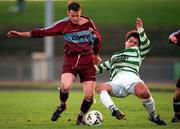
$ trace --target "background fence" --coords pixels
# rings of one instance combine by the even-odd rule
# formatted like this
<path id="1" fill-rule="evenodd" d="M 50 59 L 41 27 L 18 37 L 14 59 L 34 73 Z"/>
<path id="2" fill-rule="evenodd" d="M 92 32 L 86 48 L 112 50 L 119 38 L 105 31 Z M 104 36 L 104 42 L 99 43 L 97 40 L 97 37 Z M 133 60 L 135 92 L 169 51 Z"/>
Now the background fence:
<path id="1" fill-rule="evenodd" d="M 166 82 L 170 83 L 175 81 L 180 74 L 179 67 L 180 69 L 180 66 L 178 62 L 180 59 L 176 58 L 154 58 L 148 57 L 143 63 L 140 69 L 140 74 L 141 78 L 145 81 L 152 82 Z M 33 63 L 32 59 L 28 58 L 15 58 L 7 57 L 5 58 L 0 58 L 0 70 L 1 72 L 0 77 L 0 81 L 33 81 Z M 58 58 L 54 59 L 54 77 L 53 81 L 57 81 L 59 79 L 61 71 L 62 63 L 62 57 L 56 57 Z M 107 81 L 109 76 L 107 71 L 105 73 L 101 75 L 97 75 L 97 81 Z M 107 59 L 109 57 L 103 57 L 103 60 Z M 44 73 L 39 73 L 39 75 L 42 75 Z M 44 71 L 39 71 L 42 72 Z"/>
<path id="2" fill-rule="evenodd" d="M 180 54 L 179 47 L 168 44 L 168 35 L 179 29 L 180 17 L 178 17 L 180 13 L 179 9 L 180 7 L 180 0 L 114 0 L 102 0 L 86 0 L 81 2 L 83 6 L 83 15 L 87 16 L 93 20 L 96 24 L 97 29 L 99 30 L 102 36 L 103 42 L 100 53 L 101 56 L 108 56 L 102 58 L 105 59 L 110 56 L 113 52 L 121 50 L 124 48 L 124 38 L 126 33 L 131 29 L 136 27 L 135 22 L 137 17 L 142 18 L 144 25 L 145 31 L 151 42 L 151 51 L 141 67 L 140 72 L 141 78 L 146 81 L 165 82 L 174 82 L 180 74 L 180 66 L 178 60 L 180 63 Z M 45 8 L 45 1 L 33 1 L 27 0 L 25 5 L 24 11 L 20 13 L 12 9 L 16 6 L 16 1 L 11 2 L 8 0 L 0 0 L 0 14 L 1 18 L 0 23 L 0 73 L 0 81 L 33 81 L 35 77 L 34 71 L 38 73 L 38 68 L 35 70 L 33 63 L 37 64 L 38 62 L 32 60 L 31 57 L 32 53 L 37 52 L 44 52 L 44 39 L 22 38 L 7 38 L 6 33 L 10 30 L 29 31 L 36 28 L 40 28 L 44 27 L 44 20 L 45 16 L 44 12 Z M 54 44 L 54 64 L 54 76 L 53 80 L 58 80 L 61 72 L 62 60 L 64 46 L 62 37 L 56 37 Z M 54 4 L 54 22 L 63 18 L 66 16 L 67 5 L 67 1 L 56 1 Z M 103 81 L 109 78 L 107 74 L 102 75 L 98 75 L 98 81 Z M 40 78 L 44 76 L 43 74 L 46 73 L 45 69 L 40 71 L 45 73 L 40 74 Z M 44 67 L 48 67 L 43 62 Z"/>

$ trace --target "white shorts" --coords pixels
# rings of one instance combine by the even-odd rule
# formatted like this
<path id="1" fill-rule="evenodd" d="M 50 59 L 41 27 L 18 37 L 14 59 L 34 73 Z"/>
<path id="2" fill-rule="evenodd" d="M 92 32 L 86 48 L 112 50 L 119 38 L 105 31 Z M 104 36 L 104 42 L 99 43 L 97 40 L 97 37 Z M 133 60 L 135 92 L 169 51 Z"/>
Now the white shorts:
<path id="1" fill-rule="evenodd" d="M 106 84 L 111 85 L 112 89 L 112 91 L 111 96 L 118 97 L 125 97 L 129 95 L 130 94 L 135 94 L 134 91 L 135 85 L 140 82 L 144 83 L 136 74 L 129 72 L 123 71 L 119 73 L 113 78 L 113 80 L 111 81 L 106 83 Z"/>

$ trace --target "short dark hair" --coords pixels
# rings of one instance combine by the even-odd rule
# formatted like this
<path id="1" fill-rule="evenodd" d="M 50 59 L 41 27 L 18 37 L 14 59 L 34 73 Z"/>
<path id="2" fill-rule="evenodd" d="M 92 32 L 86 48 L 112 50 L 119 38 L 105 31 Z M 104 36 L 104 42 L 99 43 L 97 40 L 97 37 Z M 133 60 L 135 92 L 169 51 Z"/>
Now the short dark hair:
<path id="1" fill-rule="evenodd" d="M 76 2 L 72 2 L 68 4 L 68 11 L 73 10 L 74 11 L 78 11 L 82 8 L 80 3 Z"/>
<path id="2" fill-rule="evenodd" d="M 134 37 L 138 39 L 138 43 L 140 44 L 140 39 L 139 34 L 137 30 L 134 29 L 130 31 L 126 34 L 126 42 L 130 37 Z"/>

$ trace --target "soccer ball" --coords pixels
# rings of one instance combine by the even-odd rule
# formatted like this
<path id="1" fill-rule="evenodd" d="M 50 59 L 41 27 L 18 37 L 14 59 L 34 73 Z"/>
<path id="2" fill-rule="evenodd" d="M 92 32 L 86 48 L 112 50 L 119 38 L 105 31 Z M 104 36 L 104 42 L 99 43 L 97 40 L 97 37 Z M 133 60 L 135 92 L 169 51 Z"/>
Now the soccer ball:
<path id="1" fill-rule="evenodd" d="M 101 113 L 99 111 L 95 110 L 88 112 L 85 117 L 85 123 L 90 126 L 98 126 L 102 125 L 103 121 L 103 117 Z"/>

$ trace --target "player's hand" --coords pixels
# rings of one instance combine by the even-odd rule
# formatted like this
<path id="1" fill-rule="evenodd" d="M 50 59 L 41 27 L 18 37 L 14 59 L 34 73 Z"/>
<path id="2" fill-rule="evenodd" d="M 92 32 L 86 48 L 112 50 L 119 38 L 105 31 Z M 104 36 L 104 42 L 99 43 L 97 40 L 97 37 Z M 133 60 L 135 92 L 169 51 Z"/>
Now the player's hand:
<path id="1" fill-rule="evenodd" d="M 89 30 L 90 33 L 95 34 L 97 33 L 97 31 L 90 27 Z"/>
<path id="2" fill-rule="evenodd" d="M 89 30 L 92 34 L 93 31 L 93 28 L 90 27 Z"/>
<path id="3" fill-rule="evenodd" d="M 102 60 L 99 56 L 100 55 L 95 55 L 94 54 L 93 59 L 95 65 L 99 64 Z"/>
<path id="4" fill-rule="evenodd" d="M 177 39 L 174 35 L 170 35 L 169 38 L 169 39 L 171 42 L 176 44 L 177 43 Z"/>
<path id="5" fill-rule="evenodd" d="M 143 23 L 141 19 L 139 18 L 137 18 L 136 21 L 136 27 L 139 28 L 143 28 Z"/>
<path id="6" fill-rule="evenodd" d="M 16 37 L 20 36 L 20 32 L 16 31 L 10 31 L 7 33 L 7 37 Z"/>
<path id="7" fill-rule="evenodd" d="M 7 37 L 31 37 L 31 33 L 29 32 L 22 32 L 14 31 L 10 31 L 7 33 Z"/>

